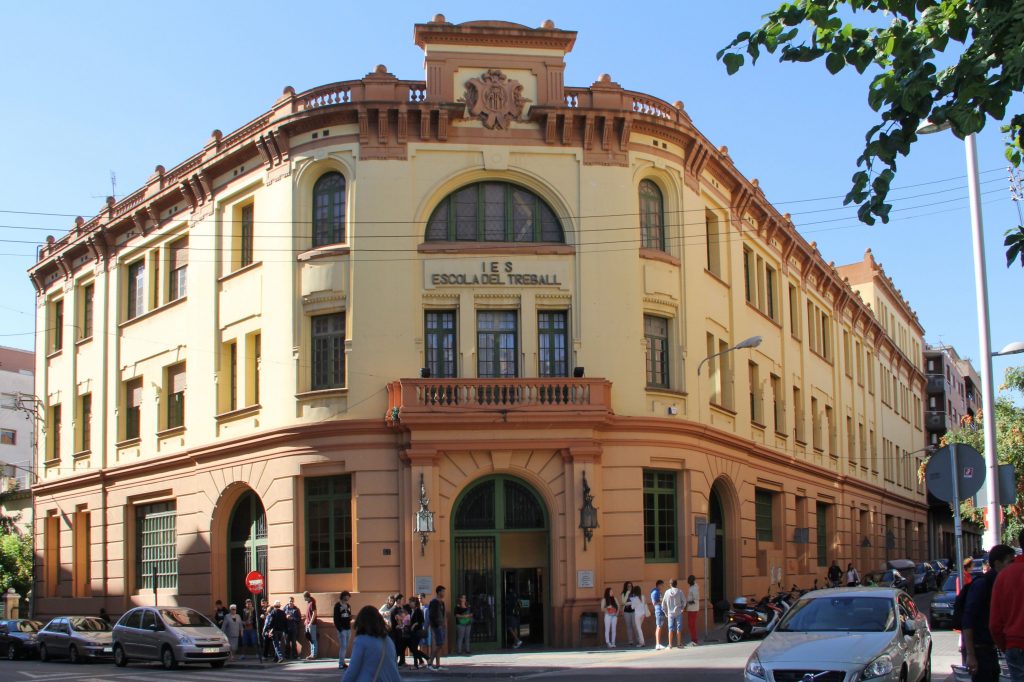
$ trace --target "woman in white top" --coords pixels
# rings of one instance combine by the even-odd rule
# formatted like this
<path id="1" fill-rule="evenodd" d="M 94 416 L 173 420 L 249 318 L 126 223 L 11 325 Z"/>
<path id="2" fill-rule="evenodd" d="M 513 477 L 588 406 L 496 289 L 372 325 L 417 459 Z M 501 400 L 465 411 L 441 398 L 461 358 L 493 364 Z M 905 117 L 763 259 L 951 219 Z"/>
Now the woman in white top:
<path id="1" fill-rule="evenodd" d="M 619 605 L 612 593 L 612 588 L 608 587 L 604 590 L 604 595 L 601 601 L 601 608 L 604 613 L 605 633 L 605 638 L 608 648 L 615 648 L 615 643 L 617 618 L 619 610 Z"/>
<path id="2" fill-rule="evenodd" d="M 642 626 L 643 621 L 648 614 L 646 602 L 645 604 L 642 591 L 639 586 L 634 586 L 628 602 L 632 608 L 632 614 L 627 614 L 627 619 L 631 615 L 634 622 L 634 627 L 637 648 L 644 648 L 645 642 Z"/>
<path id="3" fill-rule="evenodd" d="M 852 563 L 849 563 L 846 575 L 847 586 L 851 587 L 854 586 L 858 586 L 860 583 L 860 578 L 859 574 Z"/>

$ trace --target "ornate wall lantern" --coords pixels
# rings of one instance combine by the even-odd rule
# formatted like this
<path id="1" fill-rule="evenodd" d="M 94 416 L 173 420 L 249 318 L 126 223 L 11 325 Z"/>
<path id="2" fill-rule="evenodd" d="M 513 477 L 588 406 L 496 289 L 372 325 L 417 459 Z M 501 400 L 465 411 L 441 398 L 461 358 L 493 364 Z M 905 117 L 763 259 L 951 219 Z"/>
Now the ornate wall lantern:
<path id="1" fill-rule="evenodd" d="M 420 482 L 420 507 L 415 516 L 415 523 L 414 532 L 420 533 L 421 552 L 421 556 L 425 556 L 425 546 L 428 540 L 427 534 L 435 532 L 434 523 L 434 512 L 428 509 L 429 500 L 426 496 L 424 478 L 423 474 L 421 471 Z"/>
<path id="2" fill-rule="evenodd" d="M 580 509 L 580 519 L 579 528 L 583 530 L 584 542 L 584 550 L 586 551 L 588 541 L 592 540 L 594 529 L 599 527 L 597 516 L 597 510 L 593 504 L 594 497 L 588 484 L 586 479 L 585 470 L 582 477 L 583 493 L 583 505 Z"/>

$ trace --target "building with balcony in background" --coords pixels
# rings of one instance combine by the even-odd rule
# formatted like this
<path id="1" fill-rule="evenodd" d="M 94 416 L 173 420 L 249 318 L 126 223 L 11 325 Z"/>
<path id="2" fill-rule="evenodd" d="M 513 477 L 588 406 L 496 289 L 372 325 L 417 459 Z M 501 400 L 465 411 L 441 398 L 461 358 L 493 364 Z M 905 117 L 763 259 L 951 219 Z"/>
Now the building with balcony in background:
<path id="1" fill-rule="evenodd" d="M 196 154 L 173 168 L 158 167 L 146 185 L 45 246 L 30 273 L 39 297 L 38 390 L 47 410 L 36 499 L 38 613 L 122 611 L 155 597 L 211 611 L 215 599 L 240 601 L 249 569 L 265 573 L 271 598 L 311 590 L 325 611 L 340 590 L 352 591 L 354 604 L 380 604 L 388 593 L 441 584 L 473 605 L 475 647 L 503 646 L 505 594 L 519 593 L 529 642 L 563 646 L 581 642 L 580 615 L 596 610 L 604 587 L 696 575 L 707 581 L 711 600 L 763 594 L 773 582 L 811 586 L 833 559 L 875 570 L 887 556 L 922 556 L 925 537 L 924 490 L 915 473 L 923 439 L 921 329 L 906 301 L 888 289 L 881 294 L 902 331 L 899 335 L 735 165 L 695 127 L 682 105 L 625 89 L 607 74 L 588 87 L 566 87 L 562 75 L 576 32 L 493 21 L 452 24 L 440 16 L 414 28 L 425 57 L 426 81 L 400 80 L 381 65 L 365 76 L 297 93 L 288 87 L 270 109 L 230 135 L 216 131 Z M 697 559 L 696 527 L 713 522 L 715 559 Z M 598 527 L 579 528 L 590 490 Z M 416 533 L 418 511 L 433 513 L 435 532 Z M 729 352 L 740 339 L 762 336 L 760 346 Z"/>
<path id="2" fill-rule="evenodd" d="M 0 504 L 0 514 L 16 518 L 16 526 L 24 532 L 32 532 L 32 509 L 30 489 L 33 479 L 35 426 L 34 421 L 34 372 L 35 361 L 33 352 L 9 347 L 0 347 L 0 492 L 5 494 Z"/>

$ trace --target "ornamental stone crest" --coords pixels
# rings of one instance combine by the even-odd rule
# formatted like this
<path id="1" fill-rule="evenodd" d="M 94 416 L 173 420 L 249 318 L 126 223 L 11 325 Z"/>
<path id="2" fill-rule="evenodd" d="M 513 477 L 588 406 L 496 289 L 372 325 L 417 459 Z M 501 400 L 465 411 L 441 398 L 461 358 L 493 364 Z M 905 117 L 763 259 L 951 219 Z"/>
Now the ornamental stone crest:
<path id="1" fill-rule="evenodd" d="M 522 95 L 523 85 L 515 80 L 511 80 L 499 70 L 491 69 L 482 74 L 479 78 L 472 78 L 465 82 L 466 88 L 464 96 L 467 117 L 479 117 L 486 128 L 491 129 L 499 128 L 507 129 L 510 121 L 521 119 L 525 105 L 531 101 Z"/>

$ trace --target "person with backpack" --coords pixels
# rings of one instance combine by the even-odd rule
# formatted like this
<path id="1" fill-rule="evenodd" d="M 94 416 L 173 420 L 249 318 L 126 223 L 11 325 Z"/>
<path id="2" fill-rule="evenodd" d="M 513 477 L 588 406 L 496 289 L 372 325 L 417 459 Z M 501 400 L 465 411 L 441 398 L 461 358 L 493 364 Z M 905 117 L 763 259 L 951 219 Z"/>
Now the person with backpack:
<path id="1" fill-rule="evenodd" d="M 1015 555 L 1014 550 L 1006 545 L 999 544 L 992 547 L 989 553 L 990 570 L 979 578 L 972 582 L 963 612 L 962 629 L 966 666 L 972 677 L 972 682 L 999 682 L 1000 666 L 995 644 L 989 626 L 994 584 L 1000 571 L 1012 561 Z"/>
<path id="2" fill-rule="evenodd" d="M 1024 682 L 1024 554 L 1000 571 L 995 580 L 993 588 L 989 626 L 994 643 L 1004 653 L 1010 676 L 1011 682 Z M 1024 547 L 1024 529 L 1018 535 L 1019 546 Z"/>

